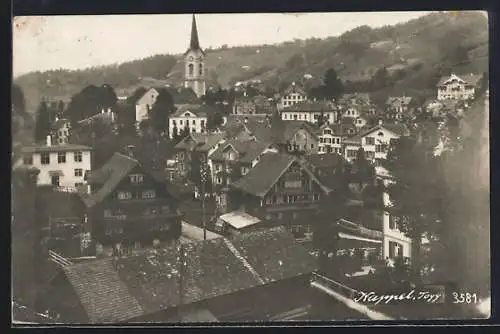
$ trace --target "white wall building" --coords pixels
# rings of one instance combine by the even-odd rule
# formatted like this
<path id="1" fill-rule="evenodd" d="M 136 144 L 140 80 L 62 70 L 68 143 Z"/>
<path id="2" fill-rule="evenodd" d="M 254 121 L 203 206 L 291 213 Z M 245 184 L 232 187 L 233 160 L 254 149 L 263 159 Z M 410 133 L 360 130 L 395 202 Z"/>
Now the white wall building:
<path id="1" fill-rule="evenodd" d="M 155 103 L 157 98 L 161 94 L 159 90 L 155 88 L 151 88 L 144 93 L 140 99 L 136 102 L 135 109 L 135 118 L 136 124 L 138 127 L 141 122 L 149 117 L 149 112 Z"/>
<path id="2" fill-rule="evenodd" d="M 385 260 L 387 258 L 392 259 L 401 256 L 411 259 L 412 253 L 412 240 L 398 229 L 398 223 L 399 217 L 392 217 L 386 210 L 383 213 L 383 256 Z M 378 179 L 383 182 L 385 186 L 389 186 L 394 180 L 388 171 L 382 167 L 376 167 L 376 174 Z M 391 201 L 388 192 L 383 192 L 383 203 L 385 207 L 390 207 Z"/>
<path id="3" fill-rule="evenodd" d="M 27 166 L 34 166 L 40 170 L 37 183 L 39 185 L 51 185 L 63 187 L 69 190 L 76 190 L 76 187 L 84 184 L 84 177 L 86 172 L 91 170 L 91 148 L 86 146 L 70 144 L 52 145 L 50 136 L 48 136 L 46 145 L 39 145 L 22 148 L 23 159 L 21 163 Z"/>
<path id="4" fill-rule="evenodd" d="M 335 107 L 330 103 L 325 102 L 305 101 L 301 101 L 303 102 L 298 102 L 291 106 L 283 108 L 280 113 L 281 113 L 281 118 L 286 121 L 294 120 L 305 121 L 316 124 L 322 114 L 325 122 L 331 124 L 335 123 L 337 118 L 337 113 Z"/>
<path id="5" fill-rule="evenodd" d="M 383 124 L 380 122 L 377 126 L 360 134 L 361 140 L 361 145 L 365 153 L 365 157 L 373 162 L 378 166 L 381 162 L 387 158 L 387 154 L 391 140 L 399 138 L 399 137 L 409 135 L 409 131 L 405 125 L 401 124 Z"/>
<path id="6" fill-rule="evenodd" d="M 453 73 L 448 77 L 444 77 L 438 82 L 437 87 L 437 96 L 438 100 L 456 99 L 457 100 L 466 100 L 474 98 L 476 92 L 479 87 L 481 80 L 483 76 L 479 74 L 475 74 L 463 75 L 458 76 Z"/>
<path id="7" fill-rule="evenodd" d="M 278 110 L 288 107 L 300 102 L 307 101 L 308 99 L 307 95 L 303 88 L 297 85 L 294 81 L 283 93 L 280 98 L 277 106 Z"/>
<path id="8" fill-rule="evenodd" d="M 169 117 L 169 137 L 173 139 L 176 130 L 179 135 L 186 127 L 190 133 L 205 133 L 207 124 L 208 116 L 207 112 L 208 106 L 202 105 L 180 105 L 177 111 Z"/>
<path id="9" fill-rule="evenodd" d="M 318 137 L 318 153 L 333 153 L 341 154 L 343 153 L 342 146 L 343 145 L 342 140 L 342 135 L 339 133 L 335 133 L 335 129 L 328 124 L 324 124 L 319 130 Z"/>

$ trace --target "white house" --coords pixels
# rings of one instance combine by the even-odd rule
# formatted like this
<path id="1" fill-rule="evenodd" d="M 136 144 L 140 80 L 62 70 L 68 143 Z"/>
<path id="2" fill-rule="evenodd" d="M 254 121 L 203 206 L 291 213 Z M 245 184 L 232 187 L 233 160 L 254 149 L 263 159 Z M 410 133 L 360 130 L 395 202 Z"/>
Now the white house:
<path id="1" fill-rule="evenodd" d="M 173 138 L 176 131 L 179 135 L 184 129 L 188 129 L 190 133 L 205 133 L 206 131 L 207 121 L 210 113 L 214 111 L 209 106 L 205 105 L 200 105 L 186 104 L 184 105 L 180 105 L 175 113 L 172 114 L 169 118 L 169 134 L 170 138 Z"/>
<path id="2" fill-rule="evenodd" d="M 339 127 L 333 127 L 329 124 L 325 124 L 321 126 L 318 132 L 318 153 L 330 153 L 334 152 L 342 155 L 342 134 L 336 129 Z"/>
<path id="3" fill-rule="evenodd" d="M 161 92 L 161 89 L 157 88 L 151 88 L 145 92 L 136 102 L 135 107 L 135 119 L 137 126 L 144 120 L 148 118 L 149 111 L 153 106 Z"/>
<path id="4" fill-rule="evenodd" d="M 444 100 L 451 99 L 464 100 L 473 99 L 475 96 L 475 94 L 479 87 L 483 76 L 480 74 L 457 75 L 453 73 L 450 76 L 441 78 L 437 85 L 437 96 L 438 100 Z"/>
<path id="5" fill-rule="evenodd" d="M 357 157 L 358 152 L 362 145 L 361 144 L 361 138 L 359 135 L 355 135 L 357 136 L 346 138 L 342 140 L 344 156 L 347 162 L 353 162 Z"/>
<path id="6" fill-rule="evenodd" d="M 389 212 L 384 211 L 382 216 L 383 224 L 383 257 L 385 258 L 394 259 L 399 256 L 411 259 L 412 253 L 412 240 L 397 228 L 401 217 L 391 216 Z M 386 186 L 388 186 L 395 181 L 388 171 L 382 167 L 375 167 L 377 179 L 381 181 Z M 390 207 L 391 201 L 388 192 L 383 192 L 383 203 L 385 207 Z"/>
<path id="7" fill-rule="evenodd" d="M 360 134 L 361 142 L 361 148 L 362 146 L 367 159 L 373 161 L 378 166 L 382 160 L 387 159 L 387 154 L 391 140 L 399 138 L 399 137 L 409 135 L 409 129 L 403 124 L 383 124 L 381 121 L 378 125 Z"/>
<path id="8" fill-rule="evenodd" d="M 332 103 L 327 102 L 307 101 L 301 101 L 303 102 L 298 102 L 288 107 L 284 107 L 281 111 L 281 118 L 286 121 L 294 120 L 305 121 L 312 123 L 317 123 L 322 114 L 325 122 L 332 124 L 336 122 L 337 116 L 336 108 L 334 107 Z"/>
<path id="9" fill-rule="evenodd" d="M 307 101 L 308 99 L 307 94 L 302 87 L 293 82 L 283 93 L 280 97 L 277 107 L 278 107 L 278 110 L 288 107 L 300 102 Z"/>
<path id="10" fill-rule="evenodd" d="M 62 187 L 75 192 L 77 187 L 84 184 L 84 176 L 86 172 L 91 170 L 91 148 L 86 146 L 70 144 L 52 145 L 50 136 L 48 136 L 46 145 L 39 145 L 26 147 L 22 148 L 22 152 L 23 158 L 21 163 L 27 166 L 34 166 L 40 170 L 37 183 L 39 185 L 51 185 Z"/>

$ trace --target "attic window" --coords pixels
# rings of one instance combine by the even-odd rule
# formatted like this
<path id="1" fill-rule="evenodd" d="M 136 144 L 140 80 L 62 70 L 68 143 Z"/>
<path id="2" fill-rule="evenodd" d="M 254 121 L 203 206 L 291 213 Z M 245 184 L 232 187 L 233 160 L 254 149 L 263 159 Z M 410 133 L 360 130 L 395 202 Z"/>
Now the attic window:
<path id="1" fill-rule="evenodd" d="M 376 135 L 381 136 L 385 135 L 382 133 L 384 132 L 380 132 Z"/>
<path id="2" fill-rule="evenodd" d="M 131 183 L 138 184 L 143 182 L 143 175 L 141 174 L 132 174 L 129 176 Z"/>

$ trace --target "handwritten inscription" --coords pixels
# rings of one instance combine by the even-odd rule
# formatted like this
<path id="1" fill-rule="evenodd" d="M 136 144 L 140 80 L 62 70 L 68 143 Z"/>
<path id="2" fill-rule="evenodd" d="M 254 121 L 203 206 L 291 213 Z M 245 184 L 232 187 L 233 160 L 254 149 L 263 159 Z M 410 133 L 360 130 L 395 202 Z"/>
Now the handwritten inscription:
<path id="1" fill-rule="evenodd" d="M 422 291 L 411 290 L 411 291 L 395 294 L 378 294 L 375 292 L 360 292 L 359 295 L 353 298 L 355 302 L 377 305 L 382 303 L 387 304 L 397 302 L 423 302 L 431 304 L 436 304 L 444 302 L 444 294 L 440 292 Z"/>

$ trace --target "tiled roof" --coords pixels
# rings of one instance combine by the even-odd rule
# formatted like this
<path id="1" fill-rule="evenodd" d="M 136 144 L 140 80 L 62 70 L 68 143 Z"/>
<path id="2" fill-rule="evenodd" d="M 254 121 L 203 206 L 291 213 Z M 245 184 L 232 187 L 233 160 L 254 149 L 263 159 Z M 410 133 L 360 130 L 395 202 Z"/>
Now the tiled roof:
<path id="1" fill-rule="evenodd" d="M 286 154 L 272 153 L 266 153 L 261 157 L 259 162 L 244 176 L 231 184 L 229 185 L 234 188 L 239 189 L 251 195 L 262 197 L 268 192 L 291 165 L 295 162 L 300 163 L 295 157 Z M 325 192 L 329 192 L 329 189 L 323 186 L 309 170 L 303 166 L 305 171 L 308 172 L 311 177 L 318 182 Z"/>
<path id="2" fill-rule="evenodd" d="M 227 118 L 227 122 L 224 127 L 227 133 L 227 138 L 237 138 L 242 132 L 246 132 L 250 134 L 260 141 L 266 142 L 270 142 L 272 139 L 272 130 L 270 126 L 270 116 L 266 115 L 229 115 Z"/>
<path id="3" fill-rule="evenodd" d="M 212 114 L 215 114 L 216 110 L 212 107 L 208 105 L 202 104 L 182 104 L 178 106 L 177 110 L 169 117 L 180 117 L 184 112 L 188 111 L 194 114 L 198 117 L 206 117 Z"/>
<path id="4" fill-rule="evenodd" d="M 409 131 L 408 127 L 404 124 L 398 123 L 397 124 L 393 123 L 383 123 L 385 124 L 380 124 L 359 134 L 360 137 L 362 137 L 373 132 L 384 128 L 392 132 L 397 135 L 401 136 L 405 136 L 409 135 Z"/>
<path id="5" fill-rule="evenodd" d="M 247 289 L 270 282 L 311 273 L 315 268 L 315 260 L 282 227 L 264 231 L 250 232 L 230 240 L 221 238 L 183 244 L 175 243 L 163 249 L 150 250 L 138 255 L 113 259 L 103 259 L 76 264 L 64 269 L 65 274 L 76 292 L 89 318 L 91 323 L 122 322 L 183 304 L 188 304 Z"/>
<path id="6" fill-rule="evenodd" d="M 99 169 L 90 173 L 87 178 L 87 182 L 97 184 L 102 184 L 101 188 L 96 192 L 90 195 L 81 194 L 82 199 L 87 206 L 87 207 L 91 207 L 99 203 L 105 199 L 128 174 L 136 167 L 140 165 L 138 161 L 134 159 L 119 153 L 115 153 L 109 161 Z"/>
<path id="7" fill-rule="evenodd" d="M 338 166 L 344 162 L 344 160 L 342 156 L 336 153 L 325 153 L 323 154 L 310 154 L 305 156 L 306 161 L 307 161 L 315 167 L 318 168 L 334 167 Z"/>
<path id="8" fill-rule="evenodd" d="M 437 85 L 438 86 L 444 85 L 443 84 L 447 81 L 455 76 L 469 84 L 474 86 L 478 84 L 481 79 L 483 78 L 483 74 L 477 74 L 469 73 L 471 74 L 459 75 L 452 74 L 449 76 L 443 76 L 439 81 Z"/>
<path id="9" fill-rule="evenodd" d="M 287 95 L 293 93 L 297 93 L 301 95 L 306 96 L 307 95 L 303 88 L 300 86 L 294 83 L 292 83 L 283 93 L 283 95 Z"/>
<path id="10" fill-rule="evenodd" d="M 21 150 L 22 153 L 31 153 L 52 152 L 57 152 L 80 151 L 88 151 L 92 150 L 92 148 L 87 146 L 74 144 L 64 144 L 58 145 L 60 144 L 56 145 L 52 145 L 50 146 L 44 145 L 38 145 L 22 147 Z"/>
<path id="11" fill-rule="evenodd" d="M 327 102 L 319 101 L 302 101 L 287 107 L 282 110 L 283 111 L 289 111 L 310 112 L 331 111 L 336 109 L 333 105 Z"/>
<path id="12" fill-rule="evenodd" d="M 282 227 L 272 228 L 273 229 L 260 230 L 250 233 L 244 233 L 237 236 L 231 241 L 233 245 L 255 270 L 263 280 L 267 283 L 273 282 L 310 273 L 317 269 L 315 259 L 308 252 L 308 251 L 296 242 L 293 236 Z"/>
<path id="13" fill-rule="evenodd" d="M 343 139 L 343 143 L 345 144 L 354 145 L 361 145 L 361 136 L 357 135 Z"/>
<path id="14" fill-rule="evenodd" d="M 220 142 L 220 141 L 224 139 L 225 133 L 192 133 L 185 138 L 175 146 L 175 149 L 180 150 L 187 150 L 191 151 L 192 150 L 200 152 L 207 152 Z"/>
<path id="15" fill-rule="evenodd" d="M 224 153 L 226 149 L 230 146 L 236 150 L 239 154 L 238 161 L 244 163 L 250 163 L 261 154 L 262 154 L 265 149 L 270 146 L 270 144 L 257 141 L 227 140 L 219 146 L 219 148 L 214 151 L 210 157 L 213 160 L 224 160 Z"/>

